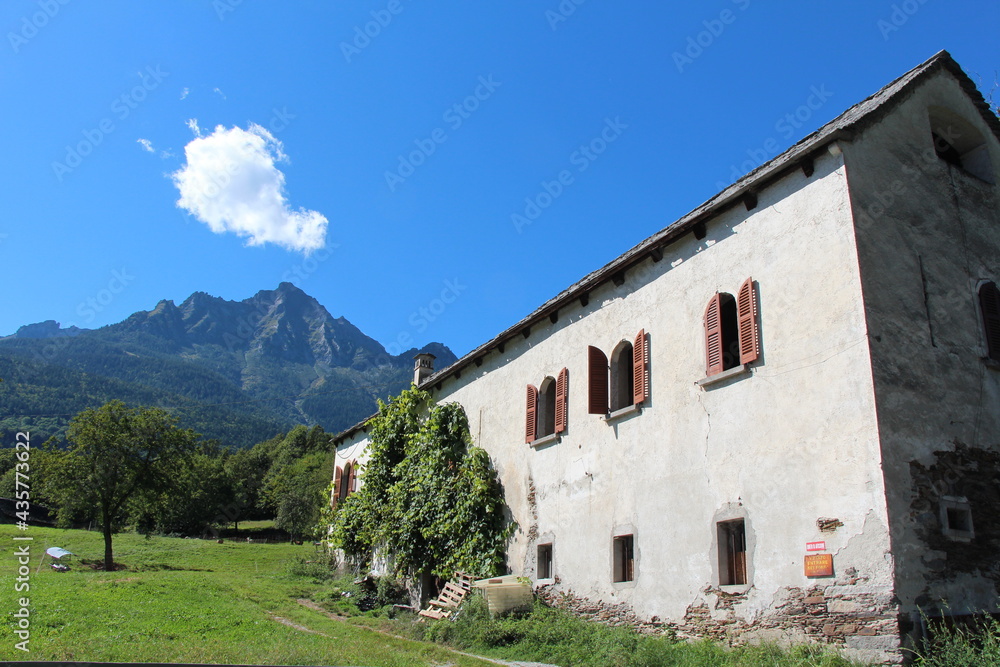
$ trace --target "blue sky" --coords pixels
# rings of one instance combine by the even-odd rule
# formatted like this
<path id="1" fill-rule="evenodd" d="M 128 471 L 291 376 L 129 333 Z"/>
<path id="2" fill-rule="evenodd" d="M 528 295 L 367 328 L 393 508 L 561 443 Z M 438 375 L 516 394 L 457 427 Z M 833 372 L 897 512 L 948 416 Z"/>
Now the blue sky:
<path id="1" fill-rule="evenodd" d="M 288 279 L 394 351 L 439 340 L 461 355 L 509 326 L 562 289 L 692 209 L 729 183 L 943 48 L 990 92 L 1000 67 L 1000 4 L 994 0 L 846 0 L 836 3 L 717 0 L 699 3 L 562 0 L 477 3 L 380 0 L 347 3 L 246 0 L 148 1 L 6 0 L 1 7 L 0 79 L 5 158 L 0 164 L 0 252 L 6 284 L 0 336 L 24 324 L 50 319 L 89 328 L 114 323 L 165 298 L 179 302 L 196 290 L 237 301 Z"/>

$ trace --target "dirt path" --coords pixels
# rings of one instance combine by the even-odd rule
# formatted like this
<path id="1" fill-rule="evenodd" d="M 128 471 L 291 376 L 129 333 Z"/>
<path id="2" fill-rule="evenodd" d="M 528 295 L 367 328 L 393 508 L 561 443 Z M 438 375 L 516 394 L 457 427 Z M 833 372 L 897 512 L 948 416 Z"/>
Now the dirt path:
<path id="1" fill-rule="evenodd" d="M 314 630 L 296 623 L 290 620 L 269 612 L 268 614 L 271 619 L 294 629 L 304 632 L 315 634 L 332 639 L 336 639 L 336 637 Z"/>
<path id="2" fill-rule="evenodd" d="M 440 648 L 463 656 L 477 659 L 507 667 L 557 667 L 559 666 L 543 663 L 515 661 L 505 661 L 472 654 L 441 646 Z M 349 618 L 328 611 L 310 599 L 296 599 L 297 603 L 309 609 L 322 614 L 331 619 L 344 622 L 349 622 Z M 367 629 L 392 638 L 414 641 L 411 639 L 366 626 Z M 308 632 L 314 632 L 318 634 L 322 634 L 278 617 L 272 616 L 275 620 Z"/>

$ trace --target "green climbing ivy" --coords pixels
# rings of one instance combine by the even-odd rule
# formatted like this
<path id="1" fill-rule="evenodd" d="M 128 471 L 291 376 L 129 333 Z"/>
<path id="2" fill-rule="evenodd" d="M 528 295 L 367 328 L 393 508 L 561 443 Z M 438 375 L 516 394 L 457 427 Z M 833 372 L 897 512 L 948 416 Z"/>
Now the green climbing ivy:
<path id="1" fill-rule="evenodd" d="M 359 563 L 368 564 L 376 548 L 390 554 L 398 572 L 425 573 L 447 578 L 460 569 L 475 576 L 488 577 L 503 571 L 507 545 L 517 525 L 507 518 L 502 488 L 486 451 L 473 445 L 464 408 L 457 403 L 435 404 L 428 393 L 412 387 L 386 403 L 379 402 L 379 412 L 369 423 L 369 460 L 362 470 L 363 486 L 338 505 L 332 514 L 331 542 Z"/>

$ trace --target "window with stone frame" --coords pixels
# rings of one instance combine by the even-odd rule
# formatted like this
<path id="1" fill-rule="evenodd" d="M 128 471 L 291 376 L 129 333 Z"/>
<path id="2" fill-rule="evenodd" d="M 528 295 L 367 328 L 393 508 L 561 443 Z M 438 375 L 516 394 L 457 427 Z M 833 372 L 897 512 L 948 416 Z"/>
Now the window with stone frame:
<path id="1" fill-rule="evenodd" d="M 730 585 L 744 585 L 748 583 L 746 536 L 745 519 L 736 519 L 717 523 L 717 529 L 719 568 L 719 584 L 723 586 Z"/>
<path id="2" fill-rule="evenodd" d="M 553 544 L 548 543 L 538 545 L 537 550 L 536 579 L 550 579 L 554 577 L 553 560 Z"/>
<path id="3" fill-rule="evenodd" d="M 979 289 L 978 295 L 986 346 L 987 358 L 1000 363 L 1000 290 L 993 281 L 982 284 Z"/>
<path id="4" fill-rule="evenodd" d="M 613 538 L 613 583 L 632 582 L 635 578 L 635 564 L 634 535 L 630 534 L 617 536 Z"/>

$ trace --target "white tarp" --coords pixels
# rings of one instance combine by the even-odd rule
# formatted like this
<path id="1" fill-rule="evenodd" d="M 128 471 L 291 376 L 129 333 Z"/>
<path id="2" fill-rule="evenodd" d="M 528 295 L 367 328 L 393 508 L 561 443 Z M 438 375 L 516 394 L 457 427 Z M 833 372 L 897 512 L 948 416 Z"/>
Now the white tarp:
<path id="1" fill-rule="evenodd" d="M 47 548 L 46 553 L 56 559 L 60 558 L 67 555 L 73 555 L 72 553 L 62 548 L 56 547 L 52 547 L 48 549 Z"/>

